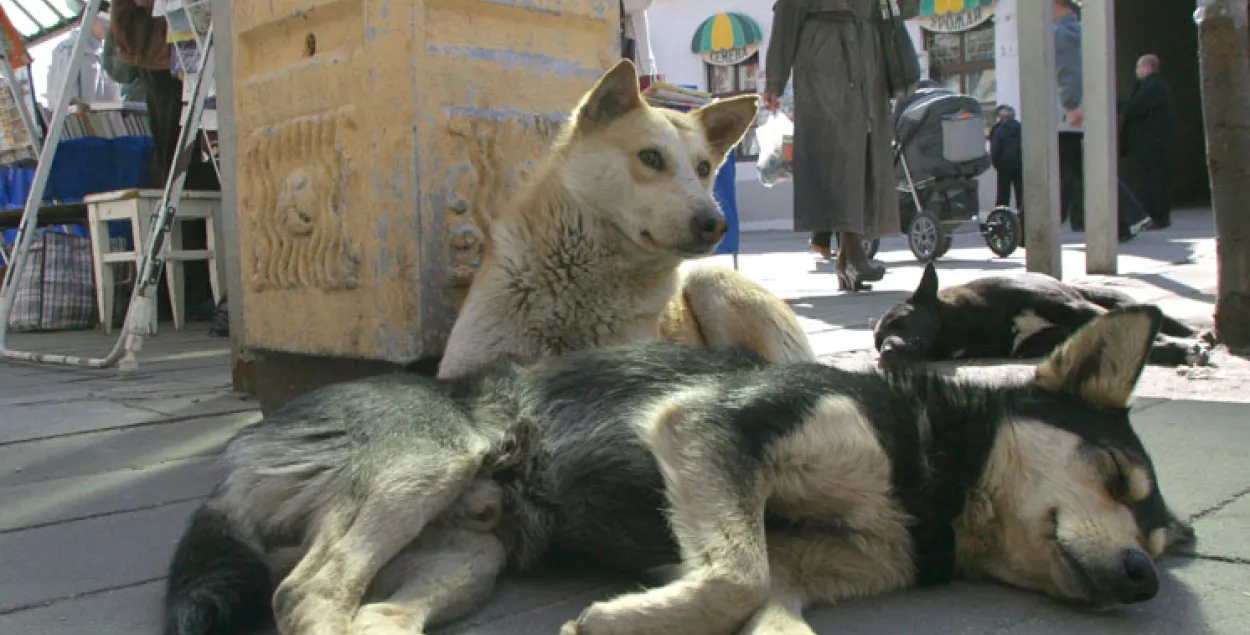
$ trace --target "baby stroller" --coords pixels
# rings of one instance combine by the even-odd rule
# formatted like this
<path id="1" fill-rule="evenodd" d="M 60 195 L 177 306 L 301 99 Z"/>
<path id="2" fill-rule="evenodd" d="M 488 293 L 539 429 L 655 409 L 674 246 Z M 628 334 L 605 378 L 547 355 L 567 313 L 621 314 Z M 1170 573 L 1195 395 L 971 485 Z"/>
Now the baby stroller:
<path id="1" fill-rule="evenodd" d="M 928 262 L 941 257 L 950 249 L 955 229 L 965 222 L 975 218 L 988 247 L 999 257 L 1007 257 L 1020 245 L 1020 220 L 1010 207 L 996 207 L 982 218 L 979 202 L 977 178 L 990 168 L 990 159 L 986 146 L 981 104 L 974 98 L 941 88 L 919 90 L 900 100 L 895 107 L 895 158 L 902 229 L 908 238 L 909 247 L 919 261 Z"/>

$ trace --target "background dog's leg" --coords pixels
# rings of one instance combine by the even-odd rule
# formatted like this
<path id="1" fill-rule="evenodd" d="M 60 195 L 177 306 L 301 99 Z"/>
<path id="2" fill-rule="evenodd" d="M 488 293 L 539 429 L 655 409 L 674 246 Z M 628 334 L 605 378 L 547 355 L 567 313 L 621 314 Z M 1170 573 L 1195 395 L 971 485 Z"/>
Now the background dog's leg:
<path id="1" fill-rule="evenodd" d="M 434 457 L 417 451 L 405 461 L 386 466 L 385 470 L 369 476 L 366 484 L 373 489 L 356 501 L 358 513 L 338 541 L 324 540 L 319 535 L 309 553 L 325 554 L 306 565 L 303 561 L 279 586 L 273 598 L 274 615 L 282 635 L 341 635 L 345 633 L 364 593 L 378 571 L 402 549 L 410 543 L 472 483 L 486 450 Z"/>
<path id="2" fill-rule="evenodd" d="M 789 305 L 759 284 L 742 274 L 729 269 L 701 266 L 688 271 L 682 280 L 682 288 L 675 301 L 684 303 L 687 310 L 681 319 L 694 322 L 691 328 L 702 335 L 704 345 L 711 348 L 725 348 L 745 346 L 771 362 L 815 361 L 816 357 L 798 319 Z"/>
<path id="3" fill-rule="evenodd" d="M 1013 357 L 1020 359 L 1043 358 L 1051 354 L 1054 350 L 1071 336 L 1075 329 L 1058 326 L 1052 326 L 1033 333 L 1016 344 Z"/>
<path id="4" fill-rule="evenodd" d="M 1205 365 L 1210 364 L 1210 350 L 1206 344 L 1197 339 L 1174 337 L 1161 333 L 1156 338 L 1149 355 L 1149 364 L 1166 366 Z"/>
<path id="5" fill-rule="evenodd" d="M 438 527 L 430 529 L 380 572 L 369 595 L 373 596 L 375 590 L 381 591 L 382 601 L 362 605 L 353 621 L 351 635 L 419 635 L 427 629 L 467 615 L 487 601 L 493 591 L 496 579 L 506 563 L 506 555 L 502 543 L 491 533 L 455 528 Z"/>
<path id="6" fill-rule="evenodd" d="M 648 635 L 666 633 L 689 635 L 727 635 L 737 631 L 767 598 L 769 577 L 763 520 L 765 495 L 752 485 L 759 477 L 752 469 L 739 474 L 728 474 L 725 466 L 735 464 L 719 438 L 698 434 L 698 430 L 682 430 L 686 416 L 680 400 L 658 410 L 643 433 L 660 466 L 670 507 L 670 519 L 682 556 L 684 572 L 675 582 L 643 592 L 629 594 L 591 605 L 576 621 L 564 625 L 563 635 Z"/>

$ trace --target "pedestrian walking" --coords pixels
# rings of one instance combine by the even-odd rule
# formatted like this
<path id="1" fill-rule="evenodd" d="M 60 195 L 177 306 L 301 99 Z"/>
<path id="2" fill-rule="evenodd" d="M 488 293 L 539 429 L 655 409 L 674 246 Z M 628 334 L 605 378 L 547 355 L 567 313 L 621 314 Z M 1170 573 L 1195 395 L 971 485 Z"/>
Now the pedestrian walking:
<path id="1" fill-rule="evenodd" d="M 996 109 L 997 121 L 990 131 L 991 162 L 997 173 L 997 187 L 996 206 L 1010 206 L 1012 192 L 1014 191 L 1017 211 L 1023 213 L 1023 175 L 1022 130 L 1021 125 L 1017 119 L 1015 109 L 1008 105 L 1001 105 Z"/>
<path id="2" fill-rule="evenodd" d="M 893 128 L 881 41 L 871 19 L 882 8 L 878 0 L 776 0 L 766 62 L 765 107 L 776 109 L 787 84 L 793 77 L 794 103 L 794 230 L 813 233 L 813 248 L 831 249 L 832 233 L 837 233 L 838 252 L 836 269 L 840 288 L 854 293 L 865 283 L 882 279 L 886 267 L 871 261 L 863 247 L 864 240 L 900 233 L 892 148 Z M 916 17 L 920 9 L 918 0 L 900 0 L 897 4 L 902 18 Z"/>
<path id="3" fill-rule="evenodd" d="M 1173 95 L 1170 87 L 1160 72 L 1160 60 L 1155 54 L 1141 56 L 1136 65 L 1137 83 L 1129 99 L 1119 104 L 1119 110 L 1123 117 L 1121 132 L 1121 156 L 1127 157 L 1132 181 L 1154 228 L 1164 229 L 1171 226 L 1170 201 L 1172 175 L 1170 165 L 1175 124 Z"/>

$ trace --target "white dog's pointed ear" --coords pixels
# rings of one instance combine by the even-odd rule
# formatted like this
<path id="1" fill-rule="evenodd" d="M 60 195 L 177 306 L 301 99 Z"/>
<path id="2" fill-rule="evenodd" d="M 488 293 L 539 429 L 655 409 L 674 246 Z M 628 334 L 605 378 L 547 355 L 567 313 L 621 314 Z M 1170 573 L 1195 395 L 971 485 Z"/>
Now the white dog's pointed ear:
<path id="1" fill-rule="evenodd" d="M 1036 369 L 1035 384 L 1046 390 L 1073 395 L 1093 405 L 1117 408 L 1127 407 L 1132 393 L 1145 366 L 1162 321 L 1162 312 L 1155 306 L 1135 305 L 1110 312 L 1093 320 L 1078 331 Z"/>
<path id="2" fill-rule="evenodd" d="M 721 99 L 700 108 L 691 113 L 699 122 L 704 129 L 715 162 L 719 164 L 735 145 L 739 143 L 756 120 L 759 110 L 759 101 L 756 95 L 742 95 L 729 98 Z"/>
<path id="3" fill-rule="evenodd" d="M 629 59 L 623 59 L 603 75 L 583 97 L 575 111 L 576 129 L 581 130 L 590 130 L 605 125 L 630 112 L 645 105 L 639 87 L 638 78 L 635 65 Z"/>

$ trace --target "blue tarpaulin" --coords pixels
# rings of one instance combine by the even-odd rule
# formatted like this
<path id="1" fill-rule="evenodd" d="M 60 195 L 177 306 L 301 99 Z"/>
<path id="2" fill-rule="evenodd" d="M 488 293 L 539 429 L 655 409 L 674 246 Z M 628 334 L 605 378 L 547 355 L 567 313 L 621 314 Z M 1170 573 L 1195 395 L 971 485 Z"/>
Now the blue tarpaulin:
<path id="1" fill-rule="evenodd" d="M 716 254 L 738 254 L 740 244 L 738 208 L 736 194 L 736 163 L 737 149 L 733 149 L 719 171 L 714 184 L 714 195 L 727 219 L 728 231 L 716 250 Z"/>
<path id="2" fill-rule="evenodd" d="M 130 136 L 110 139 L 86 137 L 63 141 L 58 146 L 45 190 L 44 202 L 48 204 L 59 202 L 79 202 L 89 194 L 142 187 L 146 184 L 153 148 L 152 138 L 144 136 Z M 24 209 L 34 174 L 34 168 L 0 168 L 0 210 Z"/>

